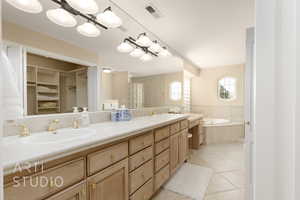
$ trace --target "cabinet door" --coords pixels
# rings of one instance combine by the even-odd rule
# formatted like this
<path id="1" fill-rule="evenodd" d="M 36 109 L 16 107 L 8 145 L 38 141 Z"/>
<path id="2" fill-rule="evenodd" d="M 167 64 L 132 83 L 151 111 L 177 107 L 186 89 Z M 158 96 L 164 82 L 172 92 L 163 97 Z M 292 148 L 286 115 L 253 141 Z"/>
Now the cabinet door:
<path id="1" fill-rule="evenodd" d="M 59 193 L 58 194 L 46 199 L 47 200 L 87 200 L 86 195 L 86 186 L 85 182 L 83 183 L 81 183 L 63 191 Z"/>
<path id="2" fill-rule="evenodd" d="M 181 164 L 187 159 L 188 149 L 188 134 L 186 130 L 185 130 L 181 132 L 179 136 L 179 163 Z"/>
<path id="3" fill-rule="evenodd" d="M 170 137 L 170 171 L 171 173 L 175 172 L 177 168 L 179 165 L 179 138 L 180 134 L 177 134 Z"/>
<path id="4" fill-rule="evenodd" d="M 107 168 L 100 172 L 89 178 L 88 177 L 89 196 L 89 200 L 128 200 L 129 195 L 128 194 L 128 159 L 124 159 L 126 160 L 121 161 L 118 163 L 108 168 Z"/>

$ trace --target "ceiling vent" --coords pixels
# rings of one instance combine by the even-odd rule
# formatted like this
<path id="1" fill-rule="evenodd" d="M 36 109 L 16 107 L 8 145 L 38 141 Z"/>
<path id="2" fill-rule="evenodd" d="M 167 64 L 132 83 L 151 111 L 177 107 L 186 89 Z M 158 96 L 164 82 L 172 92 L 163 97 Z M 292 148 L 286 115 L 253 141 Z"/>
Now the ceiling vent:
<path id="1" fill-rule="evenodd" d="M 158 19 L 164 16 L 162 14 L 153 4 L 149 4 L 145 6 L 146 11 L 151 14 L 154 18 Z"/>

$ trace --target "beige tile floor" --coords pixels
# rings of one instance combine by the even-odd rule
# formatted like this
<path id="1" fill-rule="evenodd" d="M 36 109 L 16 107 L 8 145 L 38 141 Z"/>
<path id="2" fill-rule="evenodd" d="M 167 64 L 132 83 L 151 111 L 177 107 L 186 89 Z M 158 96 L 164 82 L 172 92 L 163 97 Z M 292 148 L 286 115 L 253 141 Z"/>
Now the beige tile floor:
<path id="1" fill-rule="evenodd" d="M 213 169 L 214 170 L 214 174 L 208 186 L 204 200 L 244 200 L 244 188 L 245 184 L 244 165 L 244 155 L 243 148 L 241 143 L 234 143 L 232 144 L 221 144 L 207 145 L 201 146 L 200 150 L 193 150 L 191 154 L 190 158 L 188 162 Z M 162 189 L 152 200 L 191 200 L 191 199 L 182 195 L 173 192 L 168 190 Z"/>

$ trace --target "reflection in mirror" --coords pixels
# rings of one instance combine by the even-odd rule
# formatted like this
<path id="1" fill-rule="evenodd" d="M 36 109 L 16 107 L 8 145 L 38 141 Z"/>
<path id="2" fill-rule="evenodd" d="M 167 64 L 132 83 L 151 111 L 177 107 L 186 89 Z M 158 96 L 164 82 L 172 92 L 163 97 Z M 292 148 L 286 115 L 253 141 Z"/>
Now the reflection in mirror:
<path id="1" fill-rule="evenodd" d="M 27 114 L 30 115 L 47 114 L 72 112 L 72 107 L 88 107 L 87 84 L 87 66 L 80 65 L 59 60 L 28 53 L 27 56 Z"/>

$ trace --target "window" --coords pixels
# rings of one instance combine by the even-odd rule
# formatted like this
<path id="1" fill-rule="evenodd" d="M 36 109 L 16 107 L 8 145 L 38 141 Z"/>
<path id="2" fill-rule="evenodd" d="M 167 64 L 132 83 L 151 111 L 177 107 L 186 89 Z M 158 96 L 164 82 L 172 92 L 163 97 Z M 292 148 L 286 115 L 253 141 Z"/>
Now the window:
<path id="1" fill-rule="evenodd" d="M 185 79 L 184 82 L 184 93 L 183 91 L 184 95 L 184 109 L 186 112 L 190 112 L 191 107 L 190 96 L 191 96 L 190 91 L 191 87 L 190 89 L 190 81 L 191 83 L 190 79 Z"/>
<path id="2" fill-rule="evenodd" d="M 227 101 L 234 100 L 236 97 L 236 79 L 232 77 L 224 77 L 218 81 L 218 95 L 221 100 L 229 100 Z"/>
<path id="3" fill-rule="evenodd" d="M 181 82 L 175 81 L 176 82 L 172 82 L 170 85 L 170 99 L 174 101 L 177 101 L 181 99 L 182 95 Z"/>

